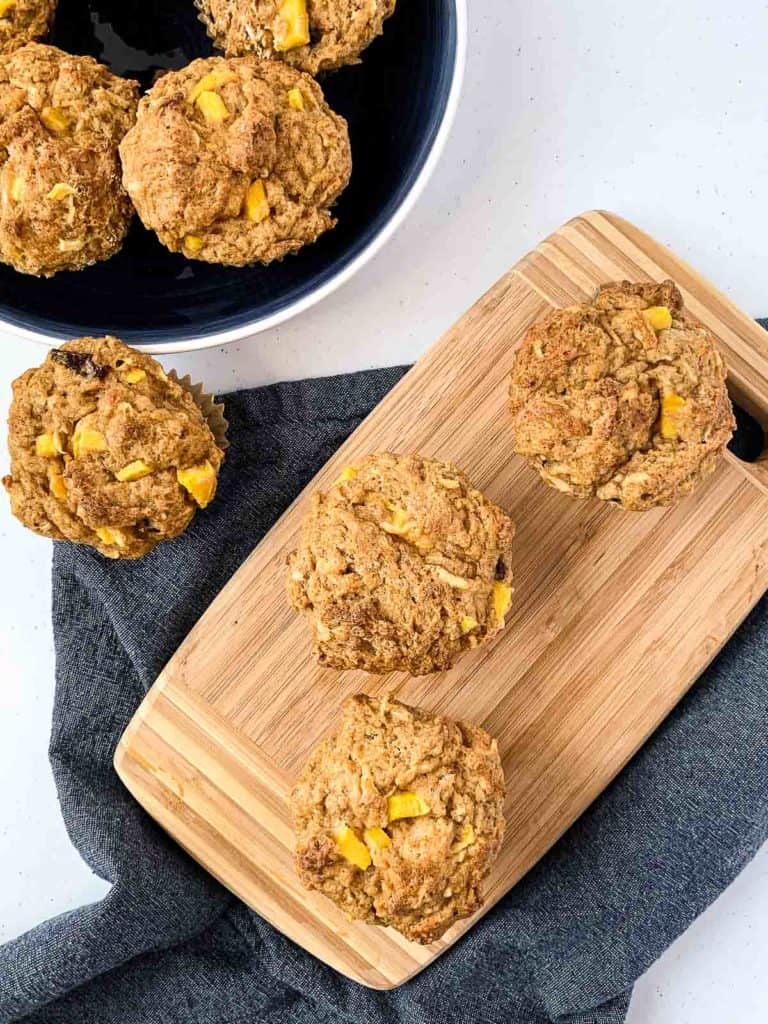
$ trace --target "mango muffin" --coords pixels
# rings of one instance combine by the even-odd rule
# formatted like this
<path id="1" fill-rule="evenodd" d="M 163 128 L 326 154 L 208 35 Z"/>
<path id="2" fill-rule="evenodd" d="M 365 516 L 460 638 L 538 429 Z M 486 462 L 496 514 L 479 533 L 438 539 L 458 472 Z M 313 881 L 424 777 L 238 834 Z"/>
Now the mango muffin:
<path id="1" fill-rule="evenodd" d="M 0 0 L 0 52 L 6 53 L 16 49 L 31 41 L 39 39 L 46 35 L 50 29 L 58 0 Z"/>
<path id="2" fill-rule="evenodd" d="M 632 284 L 626 281 L 602 286 L 591 303 L 561 309 L 531 328 L 516 357 L 511 377 L 510 399 L 514 451 L 528 460 L 549 486 L 579 498 L 596 497 L 635 511 L 675 504 L 713 472 L 736 426 L 726 387 L 726 369 L 712 334 L 685 312 L 681 294 L 673 282 Z"/>
<path id="3" fill-rule="evenodd" d="M 293 791 L 291 801 L 297 837 L 295 865 L 303 885 L 324 894 L 352 918 L 395 928 L 411 941 L 428 944 L 439 938 L 454 922 L 475 912 L 483 905 L 482 884 L 498 854 L 504 834 L 504 776 L 496 741 L 480 728 L 410 707 L 389 697 L 375 699 L 360 694 L 344 702 L 339 730 L 314 749 Z"/>
<path id="4" fill-rule="evenodd" d="M 47 277 L 63 270 L 78 270 L 115 254 L 121 248 L 134 212 L 122 186 L 117 147 L 135 119 L 138 96 L 138 83 L 118 78 L 91 58 L 72 56 L 50 46 L 33 43 L 0 58 L 0 260 L 23 273 Z"/>
<path id="5" fill-rule="evenodd" d="M 304 523 L 299 547 L 289 558 L 289 597 L 293 608 L 307 615 L 312 630 L 316 655 L 321 664 L 336 669 L 363 669 L 377 674 L 401 670 L 418 676 L 450 668 L 459 653 L 484 643 L 503 630 L 512 595 L 512 545 L 515 529 L 509 516 L 472 486 L 466 475 L 453 465 L 415 455 L 373 454 L 348 467 L 327 493 L 316 492 Z"/>
<path id="6" fill-rule="evenodd" d="M 12 472 L 2 480 L 9 494 L 14 515 L 28 528 L 45 536 L 90 545 L 109 558 L 139 558 L 162 541 L 182 534 L 199 508 L 207 506 L 215 495 L 218 473 L 223 457 L 209 426 L 190 394 L 165 374 L 159 363 L 115 338 L 80 338 L 52 351 L 40 367 L 30 369 L 14 382 L 8 439 Z"/>
<path id="7" fill-rule="evenodd" d="M 358 62 L 362 51 L 382 32 L 385 20 L 394 13 L 396 0 L 196 0 L 203 21 L 215 45 L 229 56 L 240 56 L 251 53 L 261 58 L 282 60 L 299 69 L 314 75 Z"/>
<path id="8" fill-rule="evenodd" d="M 282 64 L 248 57 L 239 59 L 216 58 L 197 60 L 182 70 L 165 74 L 141 101 L 137 123 L 121 145 L 125 185 L 145 226 L 156 232 L 163 245 L 190 258 L 236 266 L 270 262 L 302 248 L 336 224 L 330 210 L 349 181 L 352 163 L 346 122 L 326 105 L 321 89 L 310 77 Z"/>

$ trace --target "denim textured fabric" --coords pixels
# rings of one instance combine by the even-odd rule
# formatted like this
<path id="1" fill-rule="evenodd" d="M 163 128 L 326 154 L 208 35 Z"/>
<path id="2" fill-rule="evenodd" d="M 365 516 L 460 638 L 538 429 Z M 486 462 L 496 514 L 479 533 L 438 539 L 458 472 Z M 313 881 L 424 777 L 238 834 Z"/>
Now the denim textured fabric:
<path id="1" fill-rule="evenodd" d="M 57 660 L 55 709 L 50 755 L 66 827 L 85 861 L 113 886 L 105 899 L 45 923 L 0 949 L 0 1022 L 23 1020 L 43 1024 L 462 1024 L 618 1024 L 625 1019 L 633 983 L 748 862 L 768 834 L 768 602 L 765 597 L 723 652 L 630 764 L 545 858 L 454 948 L 416 979 L 392 993 L 375 993 L 342 978 L 275 931 L 192 862 L 129 797 L 112 770 L 112 755 L 119 737 L 164 663 L 243 559 L 304 485 L 404 371 L 392 369 L 240 392 L 226 398 L 233 443 L 223 470 L 218 499 L 180 540 L 163 545 L 137 563 L 111 562 L 84 548 L 56 543 L 53 568 L 53 620 Z"/>

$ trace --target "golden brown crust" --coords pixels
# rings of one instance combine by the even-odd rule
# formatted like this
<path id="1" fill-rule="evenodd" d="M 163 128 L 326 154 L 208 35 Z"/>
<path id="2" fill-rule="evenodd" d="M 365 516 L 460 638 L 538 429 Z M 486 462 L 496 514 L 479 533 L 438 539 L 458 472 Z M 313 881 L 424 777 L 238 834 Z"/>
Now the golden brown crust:
<path id="1" fill-rule="evenodd" d="M 8 53 L 31 41 L 44 37 L 50 31 L 58 0 L 13 0 L 12 4 L 0 18 L 0 53 Z"/>
<path id="2" fill-rule="evenodd" d="M 726 370 L 711 333 L 684 312 L 682 296 L 673 281 L 658 284 L 622 282 L 601 287 L 592 303 L 559 310 L 531 328 L 516 357 L 511 377 L 510 400 L 516 452 L 528 459 L 549 485 L 577 497 L 598 497 L 637 511 L 676 503 L 714 471 L 735 424 L 726 386 Z M 643 311 L 661 307 L 670 311 L 671 327 L 655 328 Z"/>
<path id="3" fill-rule="evenodd" d="M 40 367 L 30 369 L 14 382 L 8 439 L 12 473 L 2 481 L 9 494 L 14 515 L 29 528 L 45 536 L 89 545 L 111 558 L 138 558 L 162 541 L 180 535 L 196 513 L 196 502 L 177 478 L 177 470 L 210 462 L 215 474 L 224 458 L 192 397 L 166 376 L 158 362 L 112 338 L 81 338 L 51 352 Z M 141 459 L 151 471 L 137 479 L 119 480 L 115 474 Z M 103 444 L 102 450 L 91 450 L 79 440 L 85 427 Z M 40 449 L 39 438 L 44 438 L 49 450 Z"/>
<path id="4" fill-rule="evenodd" d="M 125 185 L 145 226 L 157 233 L 163 244 L 192 258 L 238 266 L 275 260 L 302 248 L 336 223 L 329 210 L 347 185 L 351 172 L 351 156 L 346 122 L 329 108 L 318 85 L 310 78 L 282 64 L 249 58 L 238 59 L 215 58 L 198 60 L 182 70 L 164 75 L 141 101 L 137 124 L 121 145 Z M 195 89 L 209 74 L 232 78 L 210 88 L 226 110 L 226 120 L 211 124 L 193 98 Z M 246 199 L 254 182 L 262 183 L 269 214 L 255 223 L 247 214 Z M 303 110 L 291 105 L 291 90 L 298 90 Z"/>
<path id="5" fill-rule="evenodd" d="M 215 44 L 229 56 L 240 56 L 250 53 L 265 59 L 279 59 L 314 76 L 358 61 L 361 53 L 382 32 L 385 20 L 395 12 L 395 0 L 306 0 L 309 20 L 310 43 L 281 52 L 275 40 L 280 38 L 281 28 L 280 0 L 196 0 L 202 20 Z"/>
<path id="6" fill-rule="evenodd" d="M 114 255 L 121 247 L 133 214 L 129 198 L 122 187 L 117 145 L 134 120 L 138 98 L 138 84 L 118 78 L 91 58 L 70 56 L 53 47 L 32 43 L 0 59 L 0 260 L 25 273 L 47 277 L 61 270 L 77 270 Z"/>
<path id="7" fill-rule="evenodd" d="M 473 487 L 465 474 L 452 465 L 414 455 L 379 453 L 360 460 L 326 493 L 315 492 L 303 529 L 300 547 L 289 559 L 289 597 L 294 608 L 309 615 L 319 662 L 335 669 L 357 668 L 379 673 L 401 670 L 420 675 L 449 668 L 461 651 L 480 645 L 502 630 L 511 590 L 514 525 L 508 516 Z"/>
<path id="8" fill-rule="evenodd" d="M 504 778 L 496 741 L 478 727 L 427 713 L 387 697 L 374 699 L 360 694 L 344 702 L 339 730 L 314 749 L 293 791 L 291 801 L 297 836 L 295 866 L 304 886 L 322 892 L 353 918 L 396 928 L 410 940 L 422 943 L 434 942 L 458 919 L 472 914 L 482 906 L 482 884 L 498 854 L 504 832 Z M 385 829 L 390 841 L 386 848 L 372 851 L 372 864 L 363 871 L 343 857 L 333 836 L 342 825 L 352 829 L 359 839 L 371 828 Z M 389 822 L 388 796 L 405 791 L 417 794 L 428 808 L 428 813 Z"/>

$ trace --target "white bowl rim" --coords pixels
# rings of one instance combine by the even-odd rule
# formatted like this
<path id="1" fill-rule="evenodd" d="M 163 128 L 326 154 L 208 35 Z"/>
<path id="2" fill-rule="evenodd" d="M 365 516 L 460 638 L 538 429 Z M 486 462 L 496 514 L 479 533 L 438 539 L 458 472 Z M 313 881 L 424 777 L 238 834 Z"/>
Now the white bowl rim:
<path id="1" fill-rule="evenodd" d="M 467 0 L 453 0 L 456 12 L 456 44 L 451 85 L 442 119 L 429 153 L 415 180 L 392 216 L 367 245 L 355 258 L 320 287 L 273 314 L 222 332 L 170 342 L 131 343 L 134 348 L 157 355 L 189 352 L 222 346 L 254 337 L 291 319 L 313 307 L 347 282 L 383 248 L 405 221 L 425 189 L 442 155 L 455 120 L 463 85 L 467 55 L 468 35 Z M 62 341 L 5 321 L 0 318 L 0 329 L 11 335 L 51 347 L 59 346 Z"/>

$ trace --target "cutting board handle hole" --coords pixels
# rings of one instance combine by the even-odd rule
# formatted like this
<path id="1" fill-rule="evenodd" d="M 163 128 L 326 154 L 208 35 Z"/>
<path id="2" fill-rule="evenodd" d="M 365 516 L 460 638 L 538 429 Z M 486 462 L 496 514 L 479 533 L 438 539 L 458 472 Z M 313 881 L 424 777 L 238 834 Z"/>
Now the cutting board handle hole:
<path id="1" fill-rule="evenodd" d="M 734 411 L 737 425 L 733 437 L 728 446 L 730 451 L 743 462 L 752 463 L 759 461 L 763 455 L 765 448 L 765 434 L 762 426 L 754 417 L 735 401 L 733 401 Z"/>

